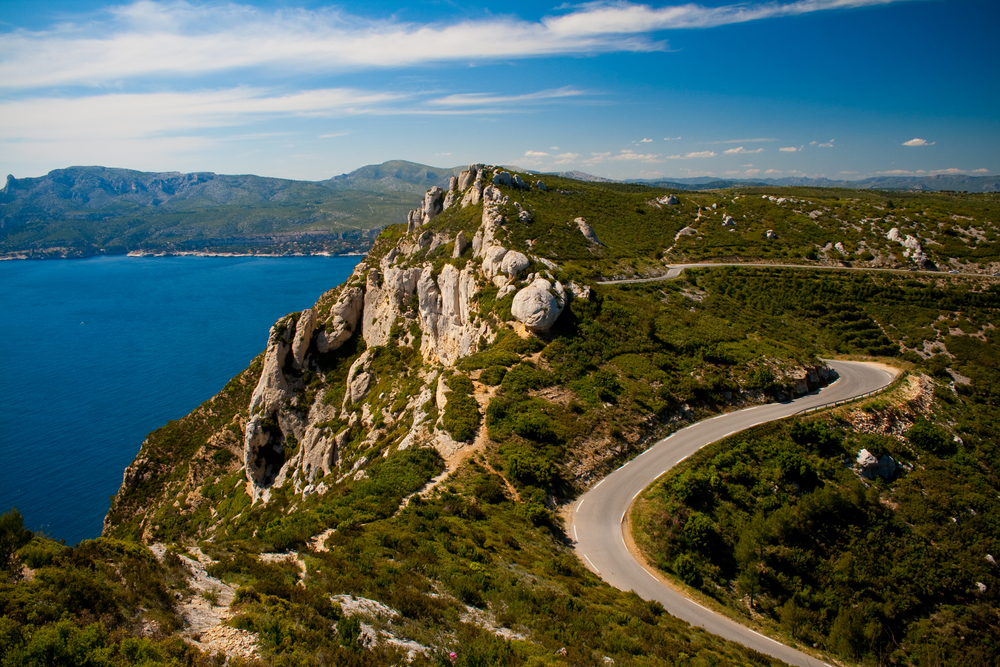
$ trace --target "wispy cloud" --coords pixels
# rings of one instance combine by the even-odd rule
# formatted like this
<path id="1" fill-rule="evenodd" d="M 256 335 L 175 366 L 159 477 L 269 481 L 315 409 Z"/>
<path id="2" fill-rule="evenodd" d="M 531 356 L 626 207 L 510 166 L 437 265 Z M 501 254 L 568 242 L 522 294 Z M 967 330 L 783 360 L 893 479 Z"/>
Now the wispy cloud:
<path id="1" fill-rule="evenodd" d="M 573 163 L 579 158 L 579 154 L 570 152 L 560 154 L 553 156 L 557 159 L 553 162 L 558 165 L 565 164 L 569 164 Z"/>
<path id="2" fill-rule="evenodd" d="M 828 141 L 830 142 L 816 144 L 818 145 L 818 147 L 832 148 L 834 145 L 835 139 L 832 139 Z"/>
<path id="3" fill-rule="evenodd" d="M 780 147 L 779 150 L 781 152 L 796 152 L 801 151 L 803 147 L 796 147 L 792 146 L 794 147 Z"/>
<path id="4" fill-rule="evenodd" d="M 541 91 L 518 95 L 505 96 L 486 93 L 471 93 L 455 94 L 431 100 L 427 103 L 436 106 L 467 107 L 471 106 L 482 107 L 490 105 L 506 105 L 539 102 L 570 97 L 577 97 L 586 93 L 568 86 L 558 89 Z"/>
<path id="5" fill-rule="evenodd" d="M 752 150 L 745 149 L 742 145 L 741 147 L 726 150 L 722 152 L 727 155 L 732 154 L 753 154 L 760 153 L 764 152 L 765 148 L 759 148 Z"/>
<path id="6" fill-rule="evenodd" d="M 739 143 L 741 144 L 752 143 L 773 142 L 778 140 L 774 138 L 752 138 L 750 139 L 738 139 L 717 141 L 711 143 L 720 144 L 734 144 Z"/>
<path id="7" fill-rule="evenodd" d="M 903 142 L 902 146 L 908 146 L 912 147 L 933 145 L 937 142 L 929 142 L 924 139 L 919 138 L 916 138 Z"/>
<path id="8" fill-rule="evenodd" d="M 955 175 L 966 175 L 972 173 L 988 173 L 987 169 L 981 169 L 972 171 L 955 168 L 946 168 L 948 169 L 928 170 L 919 170 L 913 171 L 897 169 L 898 170 L 881 171 L 875 173 L 878 175 L 915 176 Z"/>
<path id="9" fill-rule="evenodd" d="M 675 160 L 701 158 L 708 158 L 718 156 L 714 151 L 701 151 L 699 152 L 692 152 L 682 155 L 676 155 L 668 156 L 668 159 Z"/>
<path id="10" fill-rule="evenodd" d="M 645 154 L 637 153 L 629 149 L 624 149 L 615 155 L 610 152 L 591 153 L 591 157 L 585 160 L 584 164 L 590 166 L 607 162 L 618 161 L 639 161 L 647 163 L 658 163 L 662 161 L 662 156 L 659 154 Z"/>
<path id="11" fill-rule="evenodd" d="M 652 139 L 646 138 L 642 138 L 644 139 L 640 140 L 640 143 L 649 143 L 653 141 Z"/>
<path id="12" fill-rule="evenodd" d="M 507 16 L 492 16 L 482 20 L 424 23 L 364 19 L 334 8 L 268 10 L 243 4 L 191 4 L 182 0 L 163 2 L 141 0 L 42 30 L 16 30 L 5 34 L 0 56 L 0 87 L 28 89 L 63 85 L 86 86 L 153 77 L 185 77 L 250 68 L 269 68 L 277 76 L 306 72 L 330 73 L 353 69 L 415 66 L 433 62 L 474 61 L 604 52 L 647 52 L 667 49 L 666 43 L 652 37 L 657 31 L 709 27 L 831 10 L 912 1 L 908 0 L 799 0 L 791 3 L 761 2 L 709 7 L 692 4 L 658 7 L 627 2 L 595 2 L 573 7 L 566 13 L 533 21 Z"/>
<path id="13" fill-rule="evenodd" d="M 141 138 L 176 132 L 241 125 L 253 120 L 290 116 L 326 117 L 361 113 L 404 99 L 404 95 L 343 88 L 312 90 L 289 95 L 278 95 L 257 88 L 231 88 L 233 89 L 174 93 L 96 95 L 73 98 L 37 98 L 0 102 L 0 116 L 6 120 L 0 125 L 0 139 L 44 139 L 49 141 L 79 138 L 81 126 L 89 137 L 104 137 L 116 139 Z"/>
<path id="14" fill-rule="evenodd" d="M 546 152 L 527 150 L 524 155 L 526 157 L 548 157 L 550 154 Z"/>
<path id="15" fill-rule="evenodd" d="M 666 137 L 665 136 L 664 141 L 672 141 L 679 140 L 683 137 L 677 136 L 679 137 Z"/>

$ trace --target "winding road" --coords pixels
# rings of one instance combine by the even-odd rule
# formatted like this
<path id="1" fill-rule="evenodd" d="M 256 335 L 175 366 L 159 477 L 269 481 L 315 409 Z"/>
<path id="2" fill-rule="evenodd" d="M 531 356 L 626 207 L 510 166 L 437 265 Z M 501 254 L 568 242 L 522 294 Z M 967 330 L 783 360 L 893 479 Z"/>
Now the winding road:
<path id="1" fill-rule="evenodd" d="M 693 424 L 658 442 L 646 451 L 603 479 L 571 507 L 572 517 L 570 532 L 576 543 L 577 556 L 590 568 L 608 583 L 622 590 L 633 590 L 644 599 L 660 601 L 669 613 L 709 632 L 797 666 L 815 667 L 826 663 L 761 635 L 746 627 L 703 607 L 669 586 L 637 560 L 628 549 L 626 515 L 637 496 L 661 475 L 703 447 L 736 432 L 825 404 L 850 399 L 886 387 L 896 376 L 880 366 L 858 362 L 828 361 L 828 365 L 838 373 L 840 378 L 821 390 L 788 402 L 769 404 L 725 414 Z"/>
<path id="2" fill-rule="evenodd" d="M 846 271 L 861 271 L 905 274 L 932 275 L 940 277 L 951 275 L 959 275 L 975 277 L 996 277 L 980 273 L 952 271 L 933 271 L 909 269 L 821 265 L 781 264 L 746 262 L 702 262 L 698 263 L 676 264 L 667 265 L 667 273 L 647 278 L 634 278 L 614 280 L 596 281 L 600 285 L 608 285 L 631 284 L 655 282 L 676 278 L 687 268 L 741 267 L 756 268 L 783 268 L 817 270 Z"/>

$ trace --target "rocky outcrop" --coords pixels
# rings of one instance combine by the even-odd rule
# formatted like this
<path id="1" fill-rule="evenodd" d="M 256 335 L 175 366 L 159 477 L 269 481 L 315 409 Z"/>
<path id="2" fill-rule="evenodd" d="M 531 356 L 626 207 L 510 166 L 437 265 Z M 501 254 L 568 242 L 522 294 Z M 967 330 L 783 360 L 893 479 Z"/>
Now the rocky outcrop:
<path id="1" fill-rule="evenodd" d="M 574 221 L 579 230 L 588 242 L 589 243 L 600 246 L 601 244 L 589 223 L 582 217 L 578 217 Z"/>
<path id="2" fill-rule="evenodd" d="M 364 301 L 364 293 L 360 287 L 355 286 L 345 288 L 336 302 L 331 308 L 330 313 L 331 317 L 325 329 L 321 330 L 317 336 L 317 348 L 319 352 L 324 353 L 336 350 L 346 342 L 355 331 L 362 309 Z"/>
<path id="3" fill-rule="evenodd" d="M 883 454 L 880 458 L 877 458 L 866 449 L 861 449 L 856 460 L 856 465 L 861 476 L 866 479 L 873 480 L 878 476 L 888 480 L 894 474 L 897 466 L 893 458 L 887 454 Z"/>
<path id="4" fill-rule="evenodd" d="M 469 242 L 466 237 L 464 231 L 459 231 L 455 239 L 453 253 L 452 257 L 457 259 L 463 255 L 469 246 Z"/>
<path id="5" fill-rule="evenodd" d="M 295 329 L 290 329 L 288 325 L 290 318 L 286 318 L 270 328 L 267 348 L 265 353 L 262 372 L 257 385 L 252 395 L 249 410 L 251 414 L 261 408 L 266 413 L 274 413 L 284 400 L 289 387 L 283 371 L 290 348 L 290 340 Z"/>
<path id="6" fill-rule="evenodd" d="M 530 331 L 539 332 L 547 331 L 557 320 L 566 304 L 566 293 L 562 285 L 557 281 L 554 286 L 549 280 L 543 278 L 536 278 L 531 284 L 517 292 L 512 303 L 511 310 L 512 315 Z"/>

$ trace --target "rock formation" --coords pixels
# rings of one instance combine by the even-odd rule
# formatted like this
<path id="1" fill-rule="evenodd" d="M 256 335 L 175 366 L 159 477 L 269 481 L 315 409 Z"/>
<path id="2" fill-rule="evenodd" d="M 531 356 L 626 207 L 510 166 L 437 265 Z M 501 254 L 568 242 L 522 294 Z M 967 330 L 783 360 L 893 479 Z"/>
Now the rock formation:
<path id="1" fill-rule="evenodd" d="M 589 223 L 584 218 L 580 217 L 574 220 L 574 222 L 578 227 L 579 230 L 589 243 L 600 246 L 601 244 Z"/>

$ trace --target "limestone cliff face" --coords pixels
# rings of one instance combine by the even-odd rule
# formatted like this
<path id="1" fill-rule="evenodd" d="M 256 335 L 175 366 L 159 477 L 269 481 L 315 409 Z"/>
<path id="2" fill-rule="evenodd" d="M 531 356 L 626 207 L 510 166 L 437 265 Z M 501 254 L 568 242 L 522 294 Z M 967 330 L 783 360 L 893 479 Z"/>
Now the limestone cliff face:
<path id="1" fill-rule="evenodd" d="M 508 225 L 530 220 L 530 214 L 503 194 L 501 187 L 529 188 L 519 177 L 480 165 L 473 165 L 451 181 L 448 192 L 436 187 L 428 191 L 419 207 L 408 214 L 406 232 L 390 247 L 375 251 L 357 266 L 350 279 L 331 298 L 314 308 L 283 318 L 271 328 L 259 381 L 248 406 L 241 459 L 254 502 L 267 501 L 273 489 L 292 483 L 296 493 L 325 492 L 325 486 L 313 482 L 341 469 L 341 449 L 349 437 L 366 434 L 359 446 L 370 445 L 397 423 L 406 422 L 407 430 L 397 447 L 422 443 L 435 445 L 447 456 L 462 448 L 439 430 L 433 433 L 425 403 L 442 392 L 444 372 L 495 338 L 500 323 L 478 315 L 478 300 L 486 287 L 497 288 L 496 299 L 515 293 L 512 314 L 526 335 L 545 332 L 555 323 L 571 296 L 552 275 L 558 266 L 504 246 Z M 395 380 L 378 375 L 378 350 L 387 346 L 406 345 L 419 353 L 425 366 L 402 411 L 384 407 L 386 391 L 372 396 L 373 389 Z M 352 362 L 340 389 L 324 387 L 324 391 L 308 391 L 322 370 L 322 358 L 335 352 L 357 336 L 365 350 Z M 450 207 L 465 208 L 482 205 L 481 222 L 470 243 L 464 230 L 451 233 L 427 227 Z M 449 244 L 452 252 L 434 254 Z M 428 258 L 441 255 L 444 264 Z M 444 396 L 434 401 L 443 409 Z M 535 261 L 540 269 L 528 272 Z"/>

